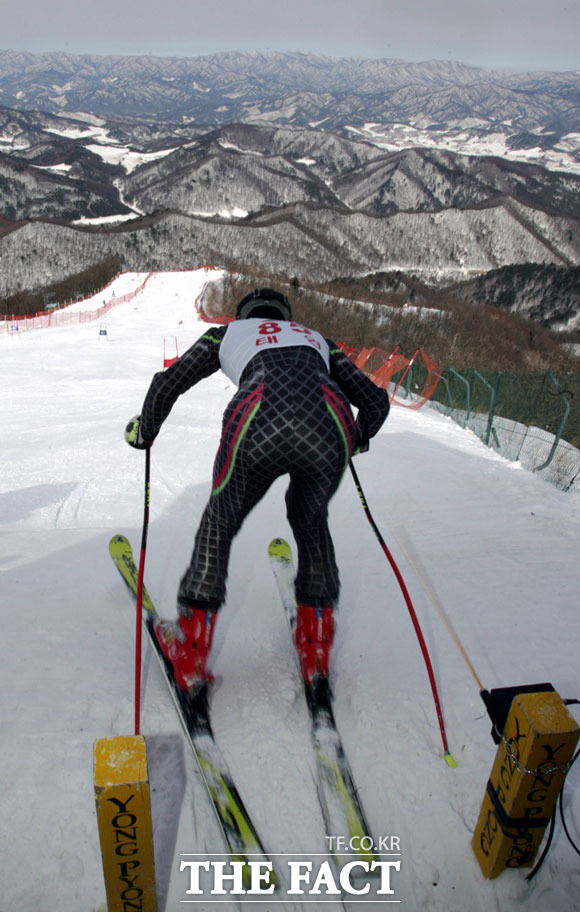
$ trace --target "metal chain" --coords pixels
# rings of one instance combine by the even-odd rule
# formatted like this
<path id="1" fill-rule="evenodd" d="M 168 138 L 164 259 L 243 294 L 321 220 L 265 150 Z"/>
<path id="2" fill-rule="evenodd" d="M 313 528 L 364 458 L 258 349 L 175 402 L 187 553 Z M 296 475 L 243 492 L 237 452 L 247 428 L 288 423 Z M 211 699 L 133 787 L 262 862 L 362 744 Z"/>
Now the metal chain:
<path id="1" fill-rule="evenodd" d="M 560 763 L 547 769 L 541 769 L 531 770 L 526 768 L 515 754 L 510 744 L 506 739 L 504 734 L 499 732 L 496 726 L 496 731 L 505 749 L 507 755 L 514 764 L 524 775 L 544 776 L 558 772 L 566 776 L 572 762 Z"/>

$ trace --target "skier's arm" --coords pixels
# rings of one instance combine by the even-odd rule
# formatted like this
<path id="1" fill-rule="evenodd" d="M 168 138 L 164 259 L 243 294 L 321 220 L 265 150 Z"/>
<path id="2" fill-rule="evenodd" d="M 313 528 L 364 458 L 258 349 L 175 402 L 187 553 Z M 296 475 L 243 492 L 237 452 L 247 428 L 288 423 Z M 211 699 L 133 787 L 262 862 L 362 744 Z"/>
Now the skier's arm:
<path id="1" fill-rule="evenodd" d="M 150 442 L 154 440 L 178 397 L 202 379 L 217 371 L 220 367 L 219 356 L 219 349 L 226 327 L 211 328 L 202 336 L 175 362 L 167 370 L 154 374 L 144 401 L 141 414 L 140 425 L 141 435 L 145 441 Z"/>
<path id="2" fill-rule="evenodd" d="M 331 375 L 345 393 L 349 400 L 358 410 L 356 422 L 360 449 L 368 449 L 368 440 L 376 434 L 384 422 L 388 414 L 390 405 L 387 391 L 379 387 L 362 371 L 354 365 L 335 344 L 328 340 L 330 347 L 330 371 Z"/>

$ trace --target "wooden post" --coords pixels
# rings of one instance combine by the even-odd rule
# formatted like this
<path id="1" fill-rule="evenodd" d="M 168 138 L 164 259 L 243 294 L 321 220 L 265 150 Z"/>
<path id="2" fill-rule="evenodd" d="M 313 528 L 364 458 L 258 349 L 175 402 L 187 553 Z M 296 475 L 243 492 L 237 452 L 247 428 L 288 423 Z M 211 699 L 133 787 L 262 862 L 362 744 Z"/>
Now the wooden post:
<path id="1" fill-rule="evenodd" d="M 156 912 L 156 902 L 153 842 L 149 787 L 144 737 L 138 735 L 96 740 L 94 748 L 94 784 L 98 824 L 105 882 L 108 912 L 129 912 L 134 909 L 143 912 Z"/>
<path id="2" fill-rule="evenodd" d="M 554 809 L 580 734 L 577 724 L 557 692 L 518 693 L 513 699 L 488 783 L 472 841 L 472 846 L 485 878 L 494 878 L 507 868 L 531 868 Z"/>

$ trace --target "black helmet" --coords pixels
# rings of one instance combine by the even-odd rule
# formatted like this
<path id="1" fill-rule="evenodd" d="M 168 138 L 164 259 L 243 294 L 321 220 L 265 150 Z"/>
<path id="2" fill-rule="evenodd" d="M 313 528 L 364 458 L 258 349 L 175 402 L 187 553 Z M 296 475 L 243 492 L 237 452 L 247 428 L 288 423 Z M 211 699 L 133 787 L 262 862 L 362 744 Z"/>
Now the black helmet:
<path id="1" fill-rule="evenodd" d="M 286 296 L 270 288 L 255 289 L 244 297 L 237 306 L 236 319 L 259 318 L 268 318 L 288 321 L 292 318 L 290 305 Z"/>

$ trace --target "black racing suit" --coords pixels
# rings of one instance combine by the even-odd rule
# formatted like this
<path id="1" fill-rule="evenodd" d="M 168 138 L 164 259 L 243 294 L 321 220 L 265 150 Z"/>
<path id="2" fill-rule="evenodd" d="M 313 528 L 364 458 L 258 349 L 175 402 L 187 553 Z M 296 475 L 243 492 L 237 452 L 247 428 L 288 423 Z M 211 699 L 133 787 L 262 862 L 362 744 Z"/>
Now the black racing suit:
<path id="1" fill-rule="evenodd" d="M 290 482 L 286 495 L 287 515 L 299 550 L 295 593 L 299 603 L 334 602 L 339 595 L 339 577 L 328 522 L 328 503 L 338 486 L 352 453 L 377 433 L 389 412 L 389 395 L 366 376 L 329 340 L 325 340 L 329 347 L 329 370 L 319 351 L 299 344 L 274 350 L 259 350 L 244 368 L 239 379 L 239 389 L 224 412 L 221 442 L 214 463 L 212 491 L 198 530 L 190 564 L 181 581 L 177 600 L 182 609 L 194 604 L 216 608 L 223 603 L 231 543 L 249 512 L 260 500 L 276 478 L 289 473 Z M 220 368 L 220 347 L 229 326 L 210 328 L 176 363 L 153 377 L 142 408 L 141 435 L 147 440 L 153 441 L 179 395 Z M 359 410 L 356 423 L 349 402 Z"/>

